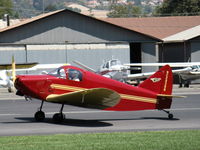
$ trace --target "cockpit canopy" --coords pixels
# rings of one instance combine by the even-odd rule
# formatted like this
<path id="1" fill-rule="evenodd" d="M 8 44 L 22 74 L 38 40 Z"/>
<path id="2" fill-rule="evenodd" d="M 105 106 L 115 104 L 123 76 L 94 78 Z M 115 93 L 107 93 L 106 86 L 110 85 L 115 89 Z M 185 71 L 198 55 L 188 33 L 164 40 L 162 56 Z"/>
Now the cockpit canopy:
<path id="1" fill-rule="evenodd" d="M 102 68 L 110 68 L 112 66 L 119 65 L 123 65 L 120 63 L 122 62 L 116 59 L 112 59 L 114 60 L 111 60 L 105 63 Z"/>
<path id="2" fill-rule="evenodd" d="M 195 71 L 199 71 L 200 70 L 200 66 L 199 65 L 198 65 L 191 66 L 192 70 Z"/>
<path id="3" fill-rule="evenodd" d="M 81 71 L 78 71 L 80 70 L 70 68 L 66 69 L 62 67 L 58 68 L 48 73 L 48 75 L 50 75 L 55 76 L 59 78 L 71 80 L 76 81 L 82 81 L 82 76 L 83 76 Z"/>

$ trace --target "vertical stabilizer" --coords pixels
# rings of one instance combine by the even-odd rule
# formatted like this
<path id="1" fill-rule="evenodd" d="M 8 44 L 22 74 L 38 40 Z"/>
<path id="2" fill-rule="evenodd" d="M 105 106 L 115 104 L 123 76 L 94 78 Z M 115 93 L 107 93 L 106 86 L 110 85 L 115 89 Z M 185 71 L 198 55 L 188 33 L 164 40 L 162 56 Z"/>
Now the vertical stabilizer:
<path id="1" fill-rule="evenodd" d="M 173 94 L 172 93 L 173 80 L 173 76 L 171 68 L 169 65 L 167 65 L 163 67 L 154 74 L 147 79 L 138 86 L 152 91 L 158 94 L 169 95 Z"/>
<path id="2" fill-rule="evenodd" d="M 157 93 L 157 101 L 156 108 L 159 109 L 167 109 L 171 107 L 172 99 L 173 96 L 171 95 L 172 93 L 173 80 L 173 76 L 172 71 L 169 65 L 167 65 L 163 67 L 158 71 L 147 79 L 142 83 L 138 86 L 149 90 L 150 90 L 156 93 Z"/>

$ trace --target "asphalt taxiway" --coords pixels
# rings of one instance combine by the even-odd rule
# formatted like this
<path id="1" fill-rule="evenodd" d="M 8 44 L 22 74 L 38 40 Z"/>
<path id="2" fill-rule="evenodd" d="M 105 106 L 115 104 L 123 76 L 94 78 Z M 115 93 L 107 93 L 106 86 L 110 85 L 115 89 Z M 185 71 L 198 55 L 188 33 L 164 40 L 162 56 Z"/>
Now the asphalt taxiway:
<path id="1" fill-rule="evenodd" d="M 41 102 L 39 100 L 25 101 L 23 97 L 19 97 L 12 94 L 7 93 L 6 89 L 0 89 L 0 136 L 27 135 L 31 135 L 71 133 L 76 133 L 107 132 L 130 131 L 162 130 L 169 130 L 192 129 L 200 129 L 200 85 L 196 85 L 189 88 L 180 88 L 175 87 L 174 94 L 179 95 L 186 95 L 188 98 L 174 98 L 170 112 L 174 114 L 174 119 L 170 120 L 167 118 L 167 114 L 161 111 L 153 110 L 142 111 L 120 112 L 110 112 L 98 110 L 80 108 L 66 105 L 63 110 L 66 116 L 65 121 L 61 124 L 53 124 L 52 117 L 54 113 L 58 112 L 61 106 L 57 104 L 45 103 L 44 104 L 43 110 L 46 114 L 46 118 L 44 122 L 36 122 L 33 116 L 39 106 Z"/>

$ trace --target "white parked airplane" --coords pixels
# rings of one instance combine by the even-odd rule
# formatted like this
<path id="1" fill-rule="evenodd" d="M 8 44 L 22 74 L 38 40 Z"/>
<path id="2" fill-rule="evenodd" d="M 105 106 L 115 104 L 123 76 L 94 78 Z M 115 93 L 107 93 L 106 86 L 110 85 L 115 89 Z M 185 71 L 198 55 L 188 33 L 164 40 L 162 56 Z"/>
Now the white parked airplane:
<path id="1" fill-rule="evenodd" d="M 185 87 L 189 87 L 190 82 L 191 80 L 200 79 L 200 62 L 186 62 L 176 63 L 178 62 L 170 63 L 140 63 L 122 64 L 120 60 L 114 59 L 113 59 L 103 63 L 98 71 L 93 70 L 93 69 L 86 66 L 77 61 L 73 61 L 77 64 L 85 69 L 89 71 L 95 72 L 102 75 L 119 81 L 126 82 L 129 80 L 138 80 L 146 78 L 155 73 L 153 72 L 139 73 L 131 74 L 127 71 L 132 70 L 140 70 L 142 66 L 163 66 L 167 64 L 171 66 L 172 67 L 185 67 L 182 69 L 176 69 L 172 70 L 173 73 L 179 75 L 179 79 L 180 87 L 182 87 L 183 82 Z"/>
<path id="2" fill-rule="evenodd" d="M 45 70 L 58 68 L 59 66 L 68 65 L 63 63 L 55 64 L 42 64 L 32 63 L 16 64 L 16 70 L 15 67 L 15 63 L 16 62 L 12 61 L 12 64 L 0 64 L 0 69 L 3 69 L 1 70 L 0 71 L 0 86 L 7 88 L 8 88 L 8 92 L 12 92 L 14 88 L 14 83 L 13 85 L 15 78 L 15 71 L 18 72 L 22 72 L 27 71 L 25 72 L 34 71 L 41 71 L 41 73 L 46 73 Z"/>
<path id="3" fill-rule="evenodd" d="M 173 74 L 177 74 L 179 76 L 179 80 L 180 86 L 181 88 L 183 83 L 185 87 L 189 87 L 190 82 L 193 80 L 200 79 L 200 62 L 177 62 L 171 63 L 173 62 L 168 63 L 166 62 L 164 63 L 139 63 L 123 64 L 126 66 L 144 66 L 163 66 L 167 64 L 171 66 L 170 67 L 174 68 L 175 67 L 182 67 L 182 69 L 176 69 L 172 70 Z M 131 76 L 132 79 L 145 78 L 153 74 L 155 72 L 147 72 L 149 73 L 133 74 Z"/>
<path id="4" fill-rule="evenodd" d="M 115 80 L 121 81 L 122 82 L 126 82 L 128 78 L 129 80 L 129 75 L 130 75 L 128 71 L 131 70 L 141 70 L 141 68 L 139 67 L 131 67 L 123 65 L 120 60 L 116 59 L 111 59 L 111 60 L 104 62 L 96 72 L 94 69 L 93 69 L 77 61 L 73 61 L 73 62 L 86 70 L 100 74 L 103 76 L 114 79 Z"/>

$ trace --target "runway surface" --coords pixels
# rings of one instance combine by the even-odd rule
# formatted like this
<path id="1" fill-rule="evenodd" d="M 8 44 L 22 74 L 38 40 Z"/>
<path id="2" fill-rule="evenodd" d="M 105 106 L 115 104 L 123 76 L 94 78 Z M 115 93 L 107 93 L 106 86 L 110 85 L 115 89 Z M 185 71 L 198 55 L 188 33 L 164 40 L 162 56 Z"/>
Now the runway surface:
<path id="1" fill-rule="evenodd" d="M 75 107 L 65 105 L 64 109 L 64 113 L 67 115 L 65 121 L 61 124 L 53 124 L 52 117 L 54 113 L 58 112 L 61 106 L 57 104 L 44 103 L 43 111 L 46 112 L 46 117 L 45 121 L 41 123 L 35 122 L 34 118 L 34 114 L 39 106 L 41 102 L 37 100 L 29 101 L 25 101 L 23 97 L 19 97 L 12 94 L 7 93 L 5 89 L 0 88 L 0 136 L 21 135 L 31 135 L 71 133 L 111 132 L 126 131 L 130 131 L 163 130 L 168 130 L 191 129 L 200 129 L 200 88 L 196 86 L 188 89 L 186 88 L 180 89 L 176 88 L 174 91 L 174 94 L 182 95 L 186 95 L 189 97 L 182 99 L 174 99 L 173 102 L 171 111 L 174 115 L 174 119 L 168 121 L 167 114 L 161 111 L 151 111 L 143 111 L 121 112 L 110 112 L 98 110 L 86 109 Z"/>

